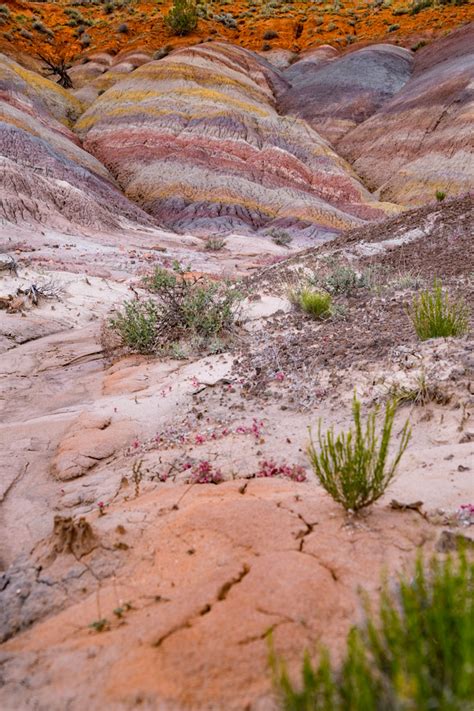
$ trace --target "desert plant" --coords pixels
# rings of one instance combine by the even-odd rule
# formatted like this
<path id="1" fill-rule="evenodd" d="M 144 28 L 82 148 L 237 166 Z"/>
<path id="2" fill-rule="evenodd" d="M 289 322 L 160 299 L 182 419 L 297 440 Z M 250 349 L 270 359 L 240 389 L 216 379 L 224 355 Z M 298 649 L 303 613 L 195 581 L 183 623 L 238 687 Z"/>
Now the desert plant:
<path id="1" fill-rule="evenodd" d="M 441 560 L 434 558 L 426 563 L 419 557 L 412 579 L 401 578 L 393 593 L 384 585 L 377 615 L 366 605 L 366 622 L 350 631 L 342 664 L 337 669 L 332 666 L 327 650 L 323 650 L 318 664 L 313 664 L 308 653 L 304 657 L 301 686 L 297 689 L 288 676 L 285 665 L 272 654 L 271 662 L 282 708 L 286 711 L 404 711 L 469 711 L 474 694 L 474 595 L 474 565 L 462 550 L 456 556 Z"/>
<path id="2" fill-rule="evenodd" d="M 421 11 L 433 5 L 433 0 L 414 0 L 410 7 L 410 14 L 413 15 L 417 14 Z"/>
<path id="3" fill-rule="evenodd" d="M 461 300 L 454 300 L 443 290 L 441 282 L 435 279 L 432 291 L 424 290 L 419 295 L 415 296 L 411 305 L 406 310 L 420 340 L 442 337 L 461 337 L 467 333 L 469 326 L 469 310 L 466 304 Z"/>
<path id="4" fill-rule="evenodd" d="M 222 237 L 217 236 L 211 237 L 213 236 L 206 238 L 205 245 L 205 249 L 208 251 L 219 251 L 223 249 L 226 245 L 226 240 Z"/>
<path id="5" fill-rule="evenodd" d="M 293 239 L 291 235 L 286 231 L 274 228 L 267 233 L 271 238 L 273 242 L 279 246 L 289 247 Z"/>
<path id="6" fill-rule="evenodd" d="M 304 288 L 299 291 L 290 294 L 290 300 L 314 319 L 326 319 L 330 317 L 332 313 L 332 298 L 330 294 L 324 291 L 320 291 L 309 288 Z"/>
<path id="7" fill-rule="evenodd" d="M 156 333 L 159 316 L 157 305 L 151 299 L 144 301 L 135 300 L 125 302 L 121 311 L 117 312 L 110 320 L 109 324 L 111 328 L 120 338 L 123 344 L 132 350 L 141 353 L 151 353 L 155 350 L 156 342 Z"/>
<path id="8" fill-rule="evenodd" d="M 380 434 L 376 434 L 377 407 L 368 415 L 364 432 L 361 420 L 361 403 L 354 393 L 352 408 L 354 428 L 345 433 L 340 433 L 336 438 L 332 428 L 322 435 L 320 420 L 318 430 L 319 451 L 317 451 L 311 437 L 307 452 L 319 482 L 335 501 L 342 504 L 346 510 L 357 511 L 372 504 L 381 497 L 394 477 L 400 460 L 408 444 L 411 435 L 408 420 L 402 429 L 398 450 L 390 464 L 387 463 L 388 451 L 391 437 L 394 418 L 398 402 L 391 400 L 386 405 L 384 419 Z"/>
<path id="9" fill-rule="evenodd" d="M 451 396 L 448 390 L 442 387 L 435 382 L 429 381 L 424 372 L 421 372 L 413 386 L 402 386 L 395 384 L 390 387 L 388 393 L 390 398 L 396 402 L 400 406 L 409 403 L 415 406 L 424 406 L 430 402 L 435 402 L 439 404 L 446 404 L 450 402 Z"/>
<path id="10" fill-rule="evenodd" d="M 239 291 L 228 284 L 212 282 L 200 278 L 186 279 L 179 271 L 173 273 L 158 267 L 153 274 L 144 280 L 145 287 L 154 294 L 154 298 L 124 302 L 123 309 L 112 316 L 109 322 L 110 327 L 120 338 L 123 344 L 135 351 L 143 353 L 152 353 L 173 347 L 182 339 L 199 339 L 203 342 L 209 343 L 232 328 L 242 296 Z"/>
<path id="11" fill-rule="evenodd" d="M 435 195 L 437 201 L 440 202 L 444 201 L 446 194 L 444 191 L 440 190 L 436 190 Z"/>
<path id="12" fill-rule="evenodd" d="M 159 60 L 169 55 L 173 48 L 171 45 L 165 45 L 154 53 L 153 58 L 155 60 Z"/>
<path id="13" fill-rule="evenodd" d="M 321 287 L 332 294 L 340 294 L 349 295 L 361 288 L 370 288 L 370 273 L 358 273 L 349 265 L 345 265 L 337 262 L 333 267 L 330 272 L 323 276 L 315 273 L 310 277 L 310 282 Z"/>
<path id="14" fill-rule="evenodd" d="M 196 7 L 194 0 L 173 0 L 173 6 L 165 17 L 165 23 L 172 33 L 179 36 L 183 36 L 188 34 L 196 28 L 198 19 Z"/>

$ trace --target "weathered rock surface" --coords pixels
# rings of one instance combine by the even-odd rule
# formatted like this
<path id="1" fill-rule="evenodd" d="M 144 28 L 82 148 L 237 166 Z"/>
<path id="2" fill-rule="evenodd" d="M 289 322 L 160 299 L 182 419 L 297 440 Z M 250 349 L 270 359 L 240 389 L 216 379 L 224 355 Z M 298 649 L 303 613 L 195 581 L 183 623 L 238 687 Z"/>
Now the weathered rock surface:
<path id="1" fill-rule="evenodd" d="M 108 416 L 92 415 L 86 414 L 80 416 L 67 433 L 59 445 L 51 465 L 51 474 L 57 479 L 63 481 L 77 478 L 82 476 L 99 462 L 110 457 L 123 446 L 123 442 L 134 433 L 133 428 L 124 423 L 112 423 L 112 418 Z"/>
<path id="2" fill-rule="evenodd" d="M 414 558 L 418 545 L 433 548 L 434 534 L 416 512 L 375 511 L 362 526 L 347 524 L 339 510 L 310 485 L 261 480 L 242 486 L 242 482 L 230 482 L 217 487 L 195 487 L 182 498 L 185 490 L 175 487 L 112 508 L 92 522 L 97 540 L 129 548 L 131 554 L 118 548 L 115 580 L 91 586 L 87 573 L 84 582 L 86 590 L 79 602 L 76 593 L 64 610 L 7 643 L 2 647 L 3 687 L 0 693 L 1 708 L 31 708 L 21 677 L 26 664 L 36 659 L 28 674 L 29 684 L 35 688 L 34 702 L 52 709 L 110 708 L 213 709 L 273 708 L 268 659 L 267 635 L 272 630 L 275 649 L 289 661 L 292 671 L 299 666 L 302 649 L 318 641 L 339 649 L 353 620 L 360 614 L 359 585 L 371 596 L 376 592 L 383 569 L 398 570 Z M 58 589 L 53 572 L 46 567 L 38 577 L 51 583 L 48 590 L 53 600 L 75 584 L 69 579 Z M 24 591 L 25 606 L 40 586 L 20 579 L 14 583 Z M 88 626 L 105 619 L 105 631 L 98 633 Z M 85 567 L 69 555 L 77 574 Z M 55 563 L 65 565 L 67 554 Z M 113 611 L 120 607 L 123 611 L 119 618 Z"/>
<path id="3" fill-rule="evenodd" d="M 253 53 L 222 43 L 209 43 L 174 52 L 170 57 L 147 64 L 134 71 L 131 77 L 117 84 L 98 99 L 79 120 L 76 127 L 87 149 L 108 167 L 128 196 L 168 227 L 182 231 L 255 231 L 276 228 L 295 230 L 312 237 L 325 238 L 364 220 L 381 219 L 391 208 L 375 202 L 349 168 L 320 136 L 303 123 L 279 116 L 276 111 L 274 92 L 285 88 L 285 82 L 275 68 Z"/>
<path id="4" fill-rule="evenodd" d="M 340 56 L 333 48 L 319 48 L 306 54 L 282 73 L 292 86 L 279 97 L 278 105 L 281 112 L 303 118 L 316 130 L 335 145 L 346 133 L 378 111 L 391 97 L 399 91 L 410 77 L 414 55 L 408 50 L 391 45 L 380 44 L 367 47 Z"/>
<path id="5" fill-rule="evenodd" d="M 472 87 L 474 68 L 474 24 L 472 23 L 416 52 L 413 76 L 397 94 L 374 115 L 345 136 L 338 144 L 337 150 L 348 159 L 370 189 L 377 189 L 381 199 L 394 201 L 401 204 L 419 205 L 434 197 L 437 189 L 453 196 L 472 189 L 474 178 L 474 152 L 472 138 L 472 117 L 474 105 L 474 93 Z"/>

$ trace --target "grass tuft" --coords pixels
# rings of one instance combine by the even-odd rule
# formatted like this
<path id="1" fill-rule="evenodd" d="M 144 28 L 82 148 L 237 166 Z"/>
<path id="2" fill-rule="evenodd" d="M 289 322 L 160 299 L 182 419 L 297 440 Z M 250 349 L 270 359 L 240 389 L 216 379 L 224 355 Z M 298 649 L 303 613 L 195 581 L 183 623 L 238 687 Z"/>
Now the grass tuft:
<path id="1" fill-rule="evenodd" d="M 441 282 L 435 279 L 432 291 L 425 290 L 415 297 L 411 305 L 407 310 L 416 332 L 420 340 L 443 337 L 460 337 L 468 333 L 469 323 L 469 309 L 463 301 L 451 299 L 447 293 L 443 290 Z"/>
<path id="2" fill-rule="evenodd" d="M 304 289 L 292 296 L 292 300 L 304 311 L 313 318 L 318 319 L 326 319 L 330 317 L 332 313 L 332 297 L 328 292 L 313 290 L 309 288 L 304 288 Z"/>

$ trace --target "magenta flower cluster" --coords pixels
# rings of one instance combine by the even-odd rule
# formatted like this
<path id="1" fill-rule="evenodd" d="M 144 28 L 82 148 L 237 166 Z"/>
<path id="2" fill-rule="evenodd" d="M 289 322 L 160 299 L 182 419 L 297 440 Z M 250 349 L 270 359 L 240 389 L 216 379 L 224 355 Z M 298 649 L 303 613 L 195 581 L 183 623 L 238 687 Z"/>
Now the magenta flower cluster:
<path id="1" fill-rule="evenodd" d="M 290 479 L 297 482 L 302 482 L 306 481 L 307 475 L 305 468 L 297 464 L 290 465 L 283 463 L 278 464 L 272 459 L 260 461 L 259 464 L 259 469 L 255 475 L 257 478 L 268 477 L 282 477 Z"/>
<path id="2" fill-rule="evenodd" d="M 218 484 L 222 482 L 223 478 L 222 472 L 214 467 L 208 460 L 202 460 L 193 466 L 189 463 L 184 466 L 184 469 L 191 469 L 191 474 L 188 479 L 188 483 L 205 484 Z"/>

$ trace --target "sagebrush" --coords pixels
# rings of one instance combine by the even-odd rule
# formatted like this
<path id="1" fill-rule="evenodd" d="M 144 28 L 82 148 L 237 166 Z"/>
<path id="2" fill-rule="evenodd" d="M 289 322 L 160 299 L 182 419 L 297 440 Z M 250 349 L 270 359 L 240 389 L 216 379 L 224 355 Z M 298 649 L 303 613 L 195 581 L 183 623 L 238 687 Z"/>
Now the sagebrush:
<path id="1" fill-rule="evenodd" d="M 391 462 L 387 463 L 394 419 L 398 404 L 397 400 L 389 400 L 386 405 L 384 417 L 380 433 L 376 432 L 376 420 L 380 408 L 376 407 L 368 414 L 364 428 L 362 423 L 360 402 L 354 393 L 352 408 L 354 428 L 335 436 L 333 428 L 328 429 L 326 433 L 322 433 L 320 420 L 318 431 L 319 450 L 317 450 L 311 437 L 308 449 L 309 458 L 319 482 L 335 501 L 341 504 L 346 510 L 357 511 L 372 504 L 381 497 L 394 477 L 400 460 L 408 444 L 410 437 L 410 427 L 407 420 L 401 431 L 398 449 Z"/>
<path id="2" fill-rule="evenodd" d="M 442 560 L 434 558 L 427 564 L 419 557 L 412 578 L 401 578 L 393 591 L 384 585 L 378 610 L 375 614 L 367 607 L 365 624 L 350 631 L 343 661 L 337 668 L 332 665 L 327 651 L 323 650 L 318 664 L 313 663 L 308 653 L 304 656 L 301 685 L 292 682 L 283 663 L 272 652 L 271 661 L 282 710 L 290 711 L 469 711 L 473 708 L 474 689 L 474 565 L 462 550 L 453 558 Z"/>

